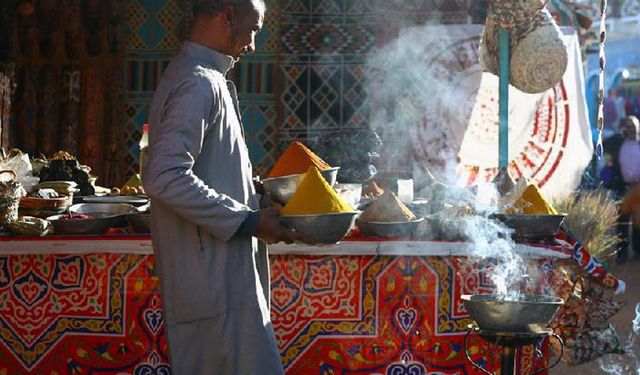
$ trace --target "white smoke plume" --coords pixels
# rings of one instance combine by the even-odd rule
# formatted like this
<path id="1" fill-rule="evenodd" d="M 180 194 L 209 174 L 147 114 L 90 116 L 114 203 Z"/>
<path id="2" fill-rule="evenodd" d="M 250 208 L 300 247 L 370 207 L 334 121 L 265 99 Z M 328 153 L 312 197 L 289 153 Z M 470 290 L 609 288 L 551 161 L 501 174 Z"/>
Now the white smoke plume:
<path id="1" fill-rule="evenodd" d="M 640 375 L 640 358 L 637 357 L 640 350 L 637 340 L 640 333 L 640 303 L 637 303 L 635 309 L 636 316 L 632 323 L 632 329 L 628 337 L 622 347 L 625 353 L 623 356 L 618 356 L 610 355 L 603 358 L 599 359 L 598 363 L 603 372 L 603 373 L 611 375 Z"/>

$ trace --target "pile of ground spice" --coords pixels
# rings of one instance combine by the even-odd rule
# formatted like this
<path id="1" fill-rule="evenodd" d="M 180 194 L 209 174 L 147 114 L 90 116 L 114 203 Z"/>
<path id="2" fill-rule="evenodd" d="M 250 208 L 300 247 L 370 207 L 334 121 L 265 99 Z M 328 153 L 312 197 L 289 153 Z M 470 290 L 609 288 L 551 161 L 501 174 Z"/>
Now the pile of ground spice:
<path id="1" fill-rule="evenodd" d="M 558 214 L 557 210 L 546 200 L 538 188 L 535 184 L 529 184 L 516 203 L 514 209 L 507 210 L 507 213 L 520 213 L 524 214 L 553 215 Z"/>
<path id="2" fill-rule="evenodd" d="M 399 199 L 394 193 L 387 189 L 378 199 L 369 205 L 359 218 L 359 220 L 366 222 L 407 222 L 415 220 L 417 218 Z"/>
<path id="3" fill-rule="evenodd" d="M 362 195 L 366 197 L 372 198 L 376 198 L 380 196 L 384 193 L 384 191 L 375 181 L 371 181 L 363 188 L 362 193 Z"/>
<path id="4" fill-rule="evenodd" d="M 330 166 L 303 144 L 302 142 L 296 141 L 291 143 L 279 158 L 270 172 L 268 176 L 269 178 L 285 176 L 305 173 L 311 166 L 315 166 L 318 170 L 325 170 L 331 168 Z"/>
<path id="5" fill-rule="evenodd" d="M 288 202 L 280 211 L 281 215 L 300 215 L 323 214 L 334 213 L 353 212 L 354 210 L 350 205 L 340 198 L 336 192 L 326 181 L 315 166 L 311 166 L 308 170 L 297 189 Z"/>

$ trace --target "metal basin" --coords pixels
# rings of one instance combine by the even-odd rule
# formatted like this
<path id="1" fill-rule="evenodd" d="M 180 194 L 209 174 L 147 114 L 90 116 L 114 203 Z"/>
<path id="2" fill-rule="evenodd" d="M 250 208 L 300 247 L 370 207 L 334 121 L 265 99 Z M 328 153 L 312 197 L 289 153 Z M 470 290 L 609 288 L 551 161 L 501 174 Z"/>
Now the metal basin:
<path id="1" fill-rule="evenodd" d="M 138 212 L 132 205 L 123 203 L 82 203 L 78 204 L 75 204 L 69 207 L 69 212 L 72 213 L 86 214 L 96 218 L 109 217 L 123 215 Z"/>
<path id="2" fill-rule="evenodd" d="M 532 215 L 520 214 L 516 215 L 496 214 L 492 216 L 504 224 L 508 227 L 514 230 L 513 236 L 515 240 L 532 241 L 546 240 L 555 238 L 566 214 L 548 215 Z"/>
<path id="3" fill-rule="evenodd" d="M 104 234 L 112 227 L 121 227 L 127 224 L 126 220 L 123 215 L 127 214 L 137 212 L 135 208 L 128 204 L 87 203 L 71 205 L 68 210 L 70 214 L 85 214 L 93 217 L 89 219 L 80 219 L 60 220 L 66 215 L 56 215 L 46 218 L 54 225 L 54 234 Z"/>
<path id="4" fill-rule="evenodd" d="M 283 205 L 287 203 L 290 198 L 295 192 L 305 174 L 297 174 L 293 175 L 264 179 L 262 182 L 266 188 L 271 194 L 272 198 L 278 203 Z M 320 171 L 321 174 L 329 184 L 331 186 L 335 185 L 338 171 L 340 167 L 335 167 L 326 170 Z"/>
<path id="5" fill-rule="evenodd" d="M 137 213 L 135 214 L 129 214 L 125 216 L 128 223 L 129 228 L 132 233 L 150 233 L 150 225 L 151 213 Z"/>
<path id="6" fill-rule="evenodd" d="M 371 236 L 375 236 L 391 238 L 410 238 L 415 236 L 420 222 L 424 221 L 424 218 L 419 218 L 415 220 L 407 222 L 368 222 L 356 220 L 356 224 L 364 235 Z"/>
<path id="7" fill-rule="evenodd" d="M 336 213 L 316 215 L 297 215 L 281 216 L 281 221 L 286 225 L 293 228 L 297 231 L 311 237 L 317 244 L 334 244 L 341 240 L 352 229 L 356 217 L 359 212 L 350 212 L 346 213 Z"/>
<path id="8" fill-rule="evenodd" d="M 505 300 L 494 294 L 477 294 L 473 295 L 462 295 L 461 298 L 471 318 L 475 320 L 480 329 L 504 332 L 538 332 L 546 327 L 558 309 L 564 302 L 561 298 L 541 295 L 534 295 L 526 294 L 520 295 L 515 298 L 509 298 Z"/>

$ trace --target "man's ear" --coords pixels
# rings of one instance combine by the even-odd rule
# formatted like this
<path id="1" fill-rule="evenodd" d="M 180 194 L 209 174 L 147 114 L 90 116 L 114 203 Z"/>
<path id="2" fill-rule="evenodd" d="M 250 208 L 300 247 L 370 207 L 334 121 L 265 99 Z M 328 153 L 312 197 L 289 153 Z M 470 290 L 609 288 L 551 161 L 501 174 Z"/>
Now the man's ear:
<path id="1" fill-rule="evenodd" d="M 222 11 L 222 14 L 226 23 L 230 26 L 233 24 L 234 20 L 234 7 L 231 5 L 225 5 Z"/>

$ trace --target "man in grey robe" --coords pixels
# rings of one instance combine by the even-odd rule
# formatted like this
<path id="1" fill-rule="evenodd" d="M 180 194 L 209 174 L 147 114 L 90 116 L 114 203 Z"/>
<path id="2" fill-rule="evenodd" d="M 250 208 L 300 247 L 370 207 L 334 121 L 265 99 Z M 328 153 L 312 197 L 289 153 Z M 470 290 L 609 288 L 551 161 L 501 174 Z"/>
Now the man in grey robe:
<path id="1" fill-rule="evenodd" d="M 172 367 L 174 375 L 221 374 L 245 375 L 282 374 L 283 370 L 270 320 L 268 301 L 267 259 L 265 253 L 258 254 L 258 237 L 268 243 L 278 242 L 307 241 L 306 237 L 279 224 L 277 210 L 273 208 L 260 210 L 252 178 L 252 168 L 240 121 L 235 87 L 225 79 L 225 74 L 239 57 L 254 50 L 255 36 L 262 26 L 265 9 L 264 0 L 194 0 L 194 19 L 190 36 L 164 73 L 151 104 L 149 157 L 143 173 L 143 185 L 152 202 L 152 238 L 156 263 L 161 279 L 161 293 Z"/>

